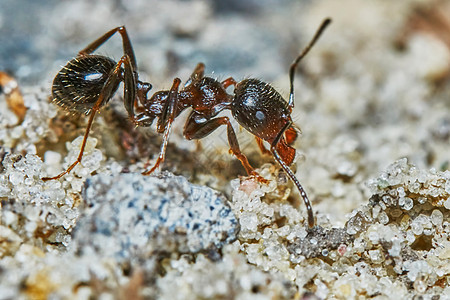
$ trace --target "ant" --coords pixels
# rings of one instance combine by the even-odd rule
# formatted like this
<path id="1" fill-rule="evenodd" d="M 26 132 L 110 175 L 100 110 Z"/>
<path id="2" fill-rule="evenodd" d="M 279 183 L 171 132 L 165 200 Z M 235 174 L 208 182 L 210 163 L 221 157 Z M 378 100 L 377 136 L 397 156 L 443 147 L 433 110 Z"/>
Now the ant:
<path id="1" fill-rule="evenodd" d="M 298 64 L 316 42 L 331 21 L 328 17 L 321 24 L 313 38 L 291 65 L 289 70 L 290 82 L 290 94 L 288 102 L 269 84 L 252 78 L 238 82 L 231 77 L 221 82 L 213 78 L 204 76 L 205 64 L 199 63 L 184 86 L 180 91 L 181 79 L 175 78 L 170 90 L 155 92 L 149 100 L 146 93 L 151 89 L 151 84 L 142 82 L 137 79 L 136 63 L 130 41 L 124 27 L 119 27 L 108 32 L 80 52 L 78 57 L 69 62 L 58 74 L 53 83 L 53 93 L 56 103 L 62 106 L 66 105 L 88 113 L 92 110 L 78 159 L 67 170 L 52 178 L 43 178 L 44 180 L 57 179 L 69 172 L 80 162 L 89 131 L 95 113 L 110 100 L 120 82 L 125 81 L 124 104 L 131 119 L 138 126 L 151 126 L 155 118 L 157 119 L 157 132 L 163 134 L 163 140 L 158 157 L 153 167 L 141 174 L 149 175 L 163 162 L 173 121 L 185 109 L 191 106 L 192 110 L 185 124 L 183 135 L 188 140 L 203 138 L 221 126 L 226 124 L 230 152 L 239 159 L 248 174 L 255 177 L 259 182 L 268 182 L 256 172 L 240 149 L 235 132 L 228 117 L 215 117 L 222 111 L 228 108 L 239 124 L 254 135 L 260 148 L 263 153 L 271 153 L 299 190 L 307 209 L 309 228 L 314 226 L 313 211 L 307 194 L 289 166 L 293 162 L 296 151 L 291 145 L 297 137 L 297 129 L 292 120 L 291 115 L 294 104 L 294 82 L 295 70 Z M 124 55 L 118 63 L 104 56 L 89 55 L 117 31 L 123 36 Z M 140 101 L 139 114 L 133 113 L 136 100 Z M 234 95 L 227 93 L 226 88 L 234 85 Z M 270 143 L 270 151 L 265 148 L 263 141 Z M 73 79 L 70 75 L 76 75 Z"/>

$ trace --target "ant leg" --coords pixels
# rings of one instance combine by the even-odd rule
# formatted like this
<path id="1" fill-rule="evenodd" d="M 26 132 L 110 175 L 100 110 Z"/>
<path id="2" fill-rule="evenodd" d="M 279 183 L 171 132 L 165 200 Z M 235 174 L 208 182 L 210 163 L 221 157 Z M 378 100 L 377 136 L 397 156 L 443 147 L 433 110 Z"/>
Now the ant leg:
<path id="1" fill-rule="evenodd" d="M 265 155 L 270 154 L 272 154 L 265 146 L 262 139 L 256 136 L 255 137 L 258 147 L 260 148 L 261 153 Z"/>
<path id="2" fill-rule="evenodd" d="M 134 107 L 136 100 L 136 96 L 137 74 L 133 70 L 132 66 L 130 62 L 130 57 L 126 54 L 126 62 L 124 65 L 124 105 L 130 118 L 134 123 L 135 119 Z"/>
<path id="3" fill-rule="evenodd" d="M 185 138 L 189 140 L 195 139 L 199 139 L 203 138 L 208 135 L 215 130 L 220 126 L 225 125 L 227 126 L 227 132 L 228 140 L 230 147 L 230 151 L 241 163 L 246 170 L 249 175 L 256 177 L 259 182 L 267 183 L 268 181 L 259 175 L 250 164 L 247 159 L 245 155 L 241 152 L 235 132 L 228 117 L 221 117 L 209 120 L 203 123 L 198 123 L 196 120 L 197 117 L 202 118 L 199 114 L 192 112 L 187 121 L 185 126 L 184 133 Z"/>
<path id="4" fill-rule="evenodd" d="M 285 126 L 280 132 L 271 145 L 271 151 L 273 155 L 277 161 L 288 175 L 297 187 L 304 201 L 307 210 L 308 218 L 308 224 L 310 228 L 314 226 L 314 219 L 312 207 L 308 197 L 305 191 L 293 172 L 283 160 L 280 156 L 277 150 L 277 145 L 282 138 L 285 130 L 291 126 L 291 124 L 289 121 Z"/>
<path id="5" fill-rule="evenodd" d="M 168 125 L 168 122 L 172 123 L 175 118 L 175 111 L 178 104 L 178 89 L 181 82 L 180 78 L 175 78 L 172 86 L 168 94 L 167 102 L 165 101 L 163 109 L 159 117 L 157 125 L 157 131 L 162 132 L 166 130 Z"/>
<path id="6" fill-rule="evenodd" d="M 168 99 L 165 106 L 164 110 L 158 121 L 160 121 L 158 126 L 164 126 L 163 142 L 160 149 L 160 153 L 153 167 L 149 170 L 142 173 L 144 175 L 148 175 L 152 173 L 164 160 L 166 150 L 168 142 L 172 124 L 175 118 L 176 110 L 178 102 L 178 89 L 181 82 L 180 78 L 175 78 L 172 86 L 169 92 Z M 148 163 L 144 166 L 147 167 Z"/>
<path id="7" fill-rule="evenodd" d="M 129 57 L 124 55 L 117 64 L 105 84 L 99 96 L 92 109 L 91 114 L 89 118 L 87 128 L 86 128 L 80 151 L 76 161 L 70 165 L 67 169 L 56 176 L 52 177 L 43 177 L 42 180 L 45 181 L 58 179 L 71 171 L 77 164 L 81 163 L 82 158 L 83 154 L 86 144 L 87 140 L 95 115 L 100 109 L 106 100 L 110 99 L 115 91 L 114 87 L 120 82 L 121 65 L 124 64 L 126 65 L 129 64 Z"/>
<path id="8" fill-rule="evenodd" d="M 88 55 L 93 52 L 103 44 L 113 35 L 117 32 L 121 34 L 123 46 L 124 54 L 129 56 L 131 64 L 133 71 L 137 69 L 136 65 L 136 61 L 133 49 L 128 35 L 125 26 L 121 26 L 113 29 L 109 31 L 99 38 L 94 41 L 86 47 L 80 51 L 78 55 Z"/>
<path id="9" fill-rule="evenodd" d="M 314 36 L 307 46 L 304 49 L 301 53 L 294 61 L 291 65 L 289 70 L 290 82 L 290 94 L 289 99 L 288 106 L 291 112 L 294 105 L 294 82 L 295 70 L 298 64 L 301 60 L 309 51 L 313 46 L 321 35 L 327 26 L 331 23 L 331 19 L 327 17 L 322 23 L 316 32 Z"/>

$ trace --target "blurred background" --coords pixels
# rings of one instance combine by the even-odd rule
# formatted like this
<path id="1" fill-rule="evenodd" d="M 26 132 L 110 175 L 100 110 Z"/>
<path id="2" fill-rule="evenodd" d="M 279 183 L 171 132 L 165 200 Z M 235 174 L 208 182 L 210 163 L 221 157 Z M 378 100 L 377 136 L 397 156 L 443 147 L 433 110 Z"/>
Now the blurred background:
<path id="1" fill-rule="evenodd" d="M 305 20 L 308 11 L 311 7 L 310 1 L 278 1 L 272 0 L 252 1 L 168 1 L 142 0 L 122 1 L 118 0 L 86 1 L 59 1 L 45 0 L 40 2 L 21 0 L 17 1 L 5 0 L 0 3 L 0 19 L 1 31 L 0 68 L 14 73 L 17 77 L 26 82 L 41 82 L 44 76 L 51 77 L 71 57 L 90 42 L 112 28 L 122 25 L 126 25 L 133 43 L 141 71 L 152 75 L 151 82 L 176 75 L 185 68 L 192 69 L 198 61 L 204 61 L 210 70 L 220 74 L 242 76 L 267 76 L 266 80 L 270 81 L 281 75 L 279 71 L 285 73 L 288 65 L 309 36 L 303 37 L 304 33 L 311 33 L 331 11 Z M 115 38 L 100 51 L 118 59 L 121 54 L 120 38 Z"/>

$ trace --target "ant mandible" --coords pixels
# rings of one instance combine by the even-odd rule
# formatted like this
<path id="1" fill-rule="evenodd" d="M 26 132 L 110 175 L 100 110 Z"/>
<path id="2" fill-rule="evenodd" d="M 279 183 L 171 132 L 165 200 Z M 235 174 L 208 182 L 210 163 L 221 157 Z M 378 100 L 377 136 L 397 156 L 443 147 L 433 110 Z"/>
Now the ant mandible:
<path id="1" fill-rule="evenodd" d="M 156 92 L 149 100 L 146 96 L 152 85 L 138 80 L 135 58 L 128 36 L 124 27 L 115 28 L 95 41 L 79 53 L 78 57 L 69 62 L 57 75 L 53 84 L 53 93 L 56 104 L 88 113 L 92 110 L 78 158 L 67 170 L 54 177 L 42 179 L 45 180 L 58 179 L 72 170 L 81 160 L 87 138 L 95 113 L 110 100 L 117 89 L 120 82 L 124 80 L 124 104 L 131 119 L 136 125 L 149 126 L 157 119 L 157 133 L 163 133 L 163 140 L 159 155 L 153 167 L 141 174 L 149 175 L 163 162 L 173 121 L 185 109 L 191 106 L 192 110 L 185 125 L 183 134 L 186 139 L 200 139 L 208 135 L 222 125 L 226 125 L 230 152 L 239 159 L 249 175 L 255 176 L 259 182 L 267 182 L 251 166 L 246 157 L 241 151 L 233 128 L 228 117 L 216 117 L 222 110 L 229 109 L 238 123 L 254 135 L 262 152 L 270 152 L 298 188 L 307 209 L 309 226 L 314 227 L 314 219 L 311 204 L 304 189 L 289 167 L 295 156 L 295 149 L 291 146 L 297 135 L 291 116 L 294 105 L 294 84 L 295 69 L 302 58 L 306 55 L 332 20 L 325 19 L 308 45 L 294 61 L 289 68 L 290 84 L 290 94 L 288 102 L 270 85 L 257 79 L 246 79 L 238 82 L 231 77 L 221 82 L 209 77 L 204 77 L 204 64 L 199 63 L 183 88 L 179 90 L 181 82 L 180 78 L 175 78 L 170 90 Z M 117 64 L 107 57 L 90 54 L 112 36 L 116 31 L 122 35 L 124 55 Z M 140 113 L 135 116 L 134 109 L 137 100 L 141 103 Z M 234 95 L 228 94 L 226 90 L 230 85 L 234 85 Z M 263 140 L 270 144 L 270 151 L 264 147 Z"/>

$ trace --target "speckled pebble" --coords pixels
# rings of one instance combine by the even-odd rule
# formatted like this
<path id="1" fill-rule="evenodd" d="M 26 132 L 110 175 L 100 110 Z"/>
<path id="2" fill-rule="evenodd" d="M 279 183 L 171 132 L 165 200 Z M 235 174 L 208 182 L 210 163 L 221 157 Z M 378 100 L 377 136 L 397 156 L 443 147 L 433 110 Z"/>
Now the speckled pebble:
<path id="1" fill-rule="evenodd" d="M 107 256 L 112 256 L 118 259 L 127 258 L 140 253 L 169 252 L 193 253 L 220 248 L 236 239 L 238 224 L 224 196 L 209 188 L 190 184 L 184 177 L 163 173 L 158 177 L 144 176 L 140 174 L 98 175 L 87 180 L 82 195 L 86 205 L 86 209 L 80 218 L 74 232 L 74 248 L 84 252 L 93 250 Z"/>

